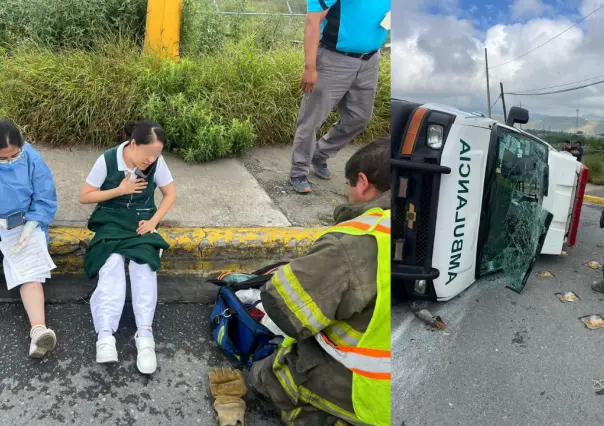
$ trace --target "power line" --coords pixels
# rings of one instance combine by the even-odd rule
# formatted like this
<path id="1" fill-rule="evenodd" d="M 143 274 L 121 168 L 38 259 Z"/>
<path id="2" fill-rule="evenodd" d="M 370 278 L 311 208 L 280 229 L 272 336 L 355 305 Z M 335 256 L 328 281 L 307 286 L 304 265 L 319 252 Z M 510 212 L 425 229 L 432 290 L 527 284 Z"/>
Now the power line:
<path id="1" fill-rule="evenodd" d="M 501 93 L 496 99 L 495 101 L 491 106 L 492 109 L 501 97 Z"/>
<path id="2" fill-rule="evenodd" d="M 509 95 L 522 96 L 537 96 L 555 94 L 559 93 L 563 93 L 573 91 L 599 84 L 604 83 L 604 79 L 592 83 L 583 85 L 555 91 L 539 93 L 519 93 L 513 92 L 505 93 Z"/>
<path id="3" fill-rule="evenodd" d="M 566 83 L 562 84 L 545 87 L 536 89 L 524 90 L 520 90 L 517 92 L 525 92 L 525 93 L 537 91 L 541 90 L 545 90 L 553 88 L 561 87 L 569 85 L 587 81 L 592 80 L 598 78 L 604 77 L 604 74 L 600 74 L 602 75 L 595 76 L 588 78 L 576 81 Z"/>
<path id="4" fill-rule="evenodd" d="M 487 74 L 483 72 L 480 81 L 479 80 L 478 84 L 474 84 L 472 87 L 471 93 L 476 94 L 476 92 L 480 85 L 484 79 L 486 75 Z"/>
<path id="5" fill-rule="evenodd" d="M 540 48 L 557 38 L 583 21 L 604 7 L 604 4 L 603 4 L 597 8 L 593 11 L 587 15 L 583 17 L 572 25 L 561 32 L 540 45 L 525 53 L 521 55 L 503 63 L 493 66 L 488 69 L 493 69 L 505 65 L 523 57 L 524 57 Z"/>

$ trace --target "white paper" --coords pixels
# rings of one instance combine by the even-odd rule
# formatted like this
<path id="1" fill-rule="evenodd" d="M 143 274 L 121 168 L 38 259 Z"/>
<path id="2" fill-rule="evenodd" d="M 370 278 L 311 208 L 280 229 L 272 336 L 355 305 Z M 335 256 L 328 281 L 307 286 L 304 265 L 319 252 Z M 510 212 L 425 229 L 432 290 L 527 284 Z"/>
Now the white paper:
<path id="1" fill-rule="evenodd" d="M 391 12 L 389 11 L 386 15 L 384 19 L 382 21 L 380 25 L 385 29 L 389 31 L 391 30 Z"/>
<path id="2" fill-rule="evenodd" d="M 39 281 L 50 278 L 50 271 L 56 268 L 48 251 L 47 242 L 44 232 L 38 228 L 32 234 L 26 246 L 19 253 L 14 253 L 10 248 L 19 244 L 22 227 L 12 231 L 3 231 L 1 234 L 0 249 L 4 256 L 4 262 L 5 276 L 8 290 L 26 282 Z"/>

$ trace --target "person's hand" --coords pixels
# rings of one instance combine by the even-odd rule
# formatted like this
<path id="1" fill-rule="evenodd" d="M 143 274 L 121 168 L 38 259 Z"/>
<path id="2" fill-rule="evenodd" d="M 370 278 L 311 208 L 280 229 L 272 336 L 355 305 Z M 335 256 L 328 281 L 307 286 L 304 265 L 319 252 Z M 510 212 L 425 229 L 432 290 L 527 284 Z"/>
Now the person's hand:
<path id="1" fill-rule="evenodd" d="M 302 75 L 301 87 L 305 93 L 309 93 L 314 91 L 318 78 L 318 74 L 315 68 L 306 68 Z"/>
<path id="2" fill-rule="evenodd" d="M 139 178 L 134 180 L 130 180 L 131 174 L 129 171 L 128 173 L 119 186 L 119 191 L 121 195 L 125 195 L 136 194 L 142 193 L 146 188 L 148 184 L 145 179 Z"/>
<path id="3" fill-rule="evenodd" d="M 138 226 L 137 232 L 139 235 L 143 235 L 148 233 L 152 233 L 155 231 L 157 224 L 154 220 L 141 220 L 139 223 L 139 228 Z"/>
<path id="4" fill-rule="evenodd" d="M 38 225 L 38 221 L 28 221 L 24 226 L 22 231 L 17 245 L 10 249 L 15 253 L 19 253 L 27 244 L 31 236 Z"/>

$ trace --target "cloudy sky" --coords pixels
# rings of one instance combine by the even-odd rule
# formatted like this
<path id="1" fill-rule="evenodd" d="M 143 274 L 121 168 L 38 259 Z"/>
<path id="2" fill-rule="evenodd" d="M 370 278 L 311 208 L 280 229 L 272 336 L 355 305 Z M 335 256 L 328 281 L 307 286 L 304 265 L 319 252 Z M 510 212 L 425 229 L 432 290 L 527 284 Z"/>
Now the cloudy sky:
<path id="1" fill-rule="evenodd" d="M 393 8 L 392 26 L 393 56 L 392 90 L 395 97 L 423 102 L 431 101 L 449 104 L 465 110 L 487 112 L 484 48 L 488 49 L 491 98 L 493 103 L 499 94 L 499 81 L 503 82 L 506 92 L 531 90 L 589 79 L 581 84 L 604 79 L 604 7 L 580 24 L 529 55 L 505 65 L 498 66 L 542 44 L 603 4 L 604 0 L 392 0 Z M 506 96 L 506 106 L 522 104 L 531 111 L 545 114 L 574 116 L 578 107 L 580 115 L 591 114 L 604 115 L 604 84 L 566 93 L 546 96 Z M 493 108 L 495 113 L 502 111 L 500 102 Z M 553 89 L 563 89 L 576 84 Z"/>

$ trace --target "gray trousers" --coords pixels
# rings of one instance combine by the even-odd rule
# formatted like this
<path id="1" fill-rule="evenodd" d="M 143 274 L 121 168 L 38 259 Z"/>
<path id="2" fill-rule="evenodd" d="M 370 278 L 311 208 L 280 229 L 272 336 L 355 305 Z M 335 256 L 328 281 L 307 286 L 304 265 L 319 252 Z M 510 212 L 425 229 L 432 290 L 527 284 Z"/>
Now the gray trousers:
<path id="1" fill-rule="evenodd" d="M 379 52 L 368 60 L 353 58 L 319 47 L 317 58 L 317 67 L 318 79 L 314 92 L 304 94 L 299 113 L 292 157 L 291 178 L 303 178 L 308 176 L 310 166 L 313 158 L 325 160 L 334 156 L 365 129 L 371 119 L 376 95 L 380 56 Z M 341 119 L 332 126 L 327 134 L 316 140 L 318 131 L 336 105 Z"/>

